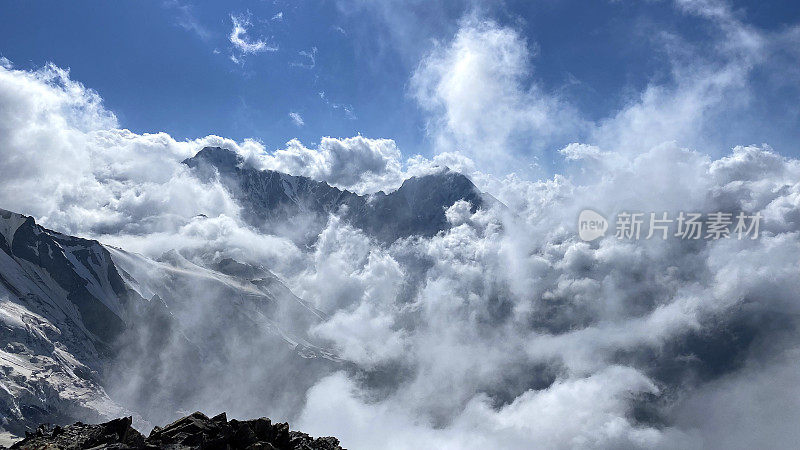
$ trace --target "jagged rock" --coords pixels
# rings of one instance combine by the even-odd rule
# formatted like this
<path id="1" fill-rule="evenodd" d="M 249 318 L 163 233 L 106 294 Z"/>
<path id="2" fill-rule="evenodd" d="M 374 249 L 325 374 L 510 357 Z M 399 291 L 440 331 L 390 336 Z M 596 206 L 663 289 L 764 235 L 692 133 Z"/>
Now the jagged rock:
<path id="1" fill-rule="evenodd" d="M 116 449 L 120 450 L 135 449 L 200 449 L 327 450 L 341 449 L 338 439 L 331 437 L 313 438 L 307 434 L 296 431 L 290 431 L 287 423 L 272 423 L 267 417 L 244 421 L 232 420 L 228 421 L 225 413 L 209 418 L 201 412 L 196 412 L 164 427 L 155 427 L 147 438 L 131 426 L 132 421 L 130 417 L 117 419 L 97 425 L 88 425 L 79 422 L 65 427 L 42 425 L 33 433 L 26 433 L 26 437 L 12 446 L 12 450 L 43 449 Z"/>
<path id="2" fill-rule="evenodd" d="M 133 306 L 145 302 L 125 282 L 106 248 L 96 241 L 69 236 L 42 227 L 31 217 L 0 209 L 0 300 L 0 373 L 0 432 L 18 436 L 44 422 L 64 424 L 78 420 L 92 421 L 134 414 L 111 401 L 102 387 L 103 369 L 116 354 L 111 347 L 130 324 L 128 311 Z"/>
<path id="3" fill-rule="evenodd" d="M 131 417 L 117 419 L 97 425 L 90 425 L 79 422 L 65 427 L 44 425 L 39 426 L 35 432 L 26 432 L 26 438 L 12 445 L 11 449 L 73 449 L 106 448 L 129 449 L 145 447 L 145 437 L 131 426 L 132 421 Z"/>
<path id="4" fill-rule="evenodd" d="M 311 215 L 325 223 L 329 213 L 338 213 L 346 221 L 380 241 L 391 243 L 397 239 L 416 235 L 431 236 L 449 227 L 444 210 L 459 200 L 469 201 L 473 213 L 479 208 L 498 203 L 492 196 L 482 193 L 465 175 L 443 168 L 440 172 L 405 180 L 397 190 L 389 193 L 380 192 L 370 195 L 359 195 L 307 177 L 290 175 L 272 170 L 258 170 L 232 151 L 217 147 L 205 147 L 194 156 L 182 161 L 203 179 L 219 179 L 243 207 L 242 216 L 255 227 L 269 230 L 277 224 L 285 224 L 295 215 Z M 320 230 L 314 230 L 311 236 L 316 236 Z"/>
<path id="5" fill-rule="evenodd" d="M 222 258 L 216 266 L 202 267 L 173 251 L 165 253 L 163 263 L 94 241 L 66 235 L 40 226 L 32 217 L 0 209 L 0 410 L 0 445 L 37 427 L 38 423 L 69 424 L 75 422 L 96 423 L 114 417 L 133 416 L 134 424 L 145 426 L 139 413 L 157 422 L 166 420 L 165 412 L 187 408 L 196 390 L 184 377 L 208 366 L 201 355 L 214 355 L 220 367 L 232 361 L 223 347 L 226 340 L 257 334 L 264 337 L 260 345 L 269 346 L 269 363 L 276 363 L 284 373 L 328 371 L 328 363 L 338 361 L 333 353 L 315 344 L 306 332 L 326 316 L 296 295 L 266 268 Z M 217 327 L 192 326 L 198 310 L 197 291 L 206 293 L 201 310 L 215 316 Z M 262 398 L 272 398 L 279 391 L 285 394 L 283 386 L 263 384 L 253 388 Z M 296 385 L 298 403 L 313 378 L 307 376 L 305 384 Z M 164 363 L 165 352 L 181 364 Z M 129 383 L 131 373 L 142 374 L 137 383 Z M 224 330 L 226 339 L 214 335 Z"/>

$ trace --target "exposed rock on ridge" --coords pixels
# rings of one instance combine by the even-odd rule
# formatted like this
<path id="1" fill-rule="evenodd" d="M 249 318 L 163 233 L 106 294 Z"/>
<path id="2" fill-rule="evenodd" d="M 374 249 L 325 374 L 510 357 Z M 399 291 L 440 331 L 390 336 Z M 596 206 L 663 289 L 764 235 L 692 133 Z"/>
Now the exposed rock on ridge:
<path id="1" fill-rule="evenodd" d="M 272 423 L 268 417 L 244 421 L 232 420 L 228 421 L 224 412 L 210 419 L 201 412 L 196 412 L 161 428 L 156 426 L 146 438 L 131 426 L 132 421 L 129 417 L 116 419 L 102 424 L 90 425 L 79 422 L 65 427 L 42 425 L 34 433 L 27 433 L 26 438 L 14 444 L 10 449 L 121 449 L 253 449 L 276 450 L 332 450 L 341 449 L 338 439 L 331 437 L 313 438 L 307 434 L 296 431 L 290 431 L 288 423 Z"/>
<path id="2" fill-rule="evenodd" d="M 217 147 L 207 147 L 182 162 L 192 168 L 201 179 L 219 179 L 243 207 L 244 216 L 254 226 L 267 230 L 300 216 L 325 220 L 330 213 L 340 214 L 343 219 L 380 241 L 391 242 L 397 239 L 416 235 L 431 236 L 449 227 L 444 210 L 459 200 L 467 200 L 474 211 L 494 201 L 482 192 L 465 176 L 445 168 L 439 173 L 406 179 L 398 190 L 388 193 L 380 192 L 370 195 L 361 195 L 334 187 L 323 182 L 270 170 L 260 170 L 249 164 L 232 151 Z"/>

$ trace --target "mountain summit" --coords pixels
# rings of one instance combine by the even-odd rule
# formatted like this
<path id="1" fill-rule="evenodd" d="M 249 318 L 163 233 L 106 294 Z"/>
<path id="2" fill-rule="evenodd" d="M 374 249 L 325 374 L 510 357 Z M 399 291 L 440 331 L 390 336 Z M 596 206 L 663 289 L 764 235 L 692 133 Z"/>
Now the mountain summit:
<path id="1" fill-rule="evenodd" d="M 252 225 L 262 229 L 268 229 L 291 218 L 303 217 L 319 221 L 327 220 L 329 214 L 334 213 L 378 240 L 388 242 L 414 235 L 431 236 L 449 227 L 444 211 L 458 200 L 469 201 L 473 212 L 487 204 L 484 194 L 465 176 L 445 168 L 439 173 L 406 179 L 399 189 L 388 194 L 383 192 L 367 195 L 361 195 L 334 187 L 323 182 L 270 170 L 261 170 L 253 167 L 233 151 L 217 147 L 207 147 L 182 162 L 193 169 L 202 179 L 213 179 L 216 175 L 242 206 L 245 217 Z"/>

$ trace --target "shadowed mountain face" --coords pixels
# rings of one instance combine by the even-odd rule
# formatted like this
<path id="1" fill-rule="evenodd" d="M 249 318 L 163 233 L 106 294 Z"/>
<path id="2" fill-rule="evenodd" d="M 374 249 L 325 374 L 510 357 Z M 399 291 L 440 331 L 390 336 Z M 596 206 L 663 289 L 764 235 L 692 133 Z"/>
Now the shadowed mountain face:
<path id="1" fill-rule="evenodd" d="M 0 430 L 20 436 L 40 422 L 63 424 L 76 420 L 95 421 L 132 413 L 141 426 L 148 426 L 133 410 L 162 421 L 175 419 L 176 410 L 204 399 L 194 384 L 185 381 L 197 377 L 228 381 L 230 385 L 255 386 L 235 392 L 243 397 L 222 399 L 238 403 L 252 394 L 265 398 L 285 398 L 280 405 L 296 409 L 303 398 L 302 393 L 321 375 L 329 372 L 337 360 L 333 354 L 311 342 L 305 331 L 320 320 L 324 314 L 294 295 L 275 275 L 265 268 L 224 259 L 205 267 L 192 263 L 173 250 L 166 253 L 157 261 L 94 241 L 66 235 L 46 229 L 27 216 L 0 209 Z M 261 372 L 250 367 L 272 367 L 270 374 L 299 381 L 299 392 L 292 391 L 277 383 L 260 383 Z"/>
<path id="2" fill-rule="evenodd" d="M 388 194 L 381 192 L 370 195 L 360 195 L 305 177 L 288 175 L 277 171 L 255 169 L 232 151 L 216 147 L 207 147 L 183 162 L 194 169 L 200 178 L 209 179 L 219 176 L 220 180 L 234 196 L 243 208 L 245 217 L 257 228 L 270 230 L 281 223 L 303 220 L 317 222 L 327 220 L 328 214 L 334 213 L 372 237 L 387 243 L 412 235 L 431 236 L 448 228 L 445 210 L 459 200 L 466 200 L 471 204 L 473 212 L 486 204 L 485 197 L 466 176 L 446 169 L 436 174 L 410 178 L 397 190 Z"/>
<path id="3" fill-rule="evenodd" d="M 0 430 L 19 435 L 41 421 L 65 424 L 75 420 L 94 421 L 129 414 L 142 426 L 148 426 L 145 420 L 171 421 L 178 410 L 191 410 L 196 405 L 221 403 L 240 405 L 235 412 L 243 416 L 260 414 L 264 406 L 250 401 L 251 397 L 273 399 L 272 412 L 284 418 L 299 411 L 305 394 L 317 380 L 343 367 L 344 361 L 308 331 L 327 319 L 324 313 L 298 297 L 266 268 L 227 259 L 191 262 L 175 251 L 168 251 L 156 260 L 46 229 L 27 216 L 0 209 L 0 388 Z M 470 202 L 473 212 L 487 203 L 484 196 L 465 176 L 446 170 L 433 175 L 408 179 L 396 192 L 360 195 L 307 178 L 251 168 L 234 153 L 218 148 L 206 148 L 185 162 L 200 177 L 219 178 L 242 206 L 242 216 L 261 231 L 301 228 L 304 234 L 293 234 L 310 243 L 333 214 L 384 244 L 409 236 L 432 236 L 450 227 L 444 211 L 460 199 Z M 207 391 L 185 381 L 199 377 L 229 386 L 223 399 L 211 382 Z M 272 380 L 293 380 L 289 383 L 262 383 L 266 372 Z"/>
<path id="4" fill-rule="evenodd" d="M 0 209 L 0 218 L 5 226 L 0 241 L 0 249 L 4 254 L 4 266 L 16 266 L 19 277 L 9 276 L 10 270 L 4 271 L 7 278 L 0 271 L 0 282 L 7 289 L 20 295 L 31 294 L 41 294 L 49 300 L 52 308 L 60 308 L 68 317 L 71 313 L 56 303 L 58 297 L 62 297 L 77 309 L 92 340 L 109 344 L 124 327 L 124 307 L 128 292 L 107 251 L 98 242 L 69 236 L 48 230 L 36 224 L 33 218 Z M 28 293 L 27 289 L 44 284 L 48 289 Z M 48 277 L 52 283 L 46 283 Z"/>
<path id="5" fill-rule="evenodd" d="M 102 410 L 118 414 L 126 411 L 112 403 L 101 387 L 102 367 L 112 353 L 113 344 L 126 328 L 129 308 L 142 299 L 125 285 L 107 250 L 96 241 L 67 236 L 41 227 L 30 217 L 0 209 L 0 387 L 0 427 L 18 434 L 31 424 L 44 420 L 59 422 L 72 418 L 90 419 L 99 417 L 96 411 Z"/>

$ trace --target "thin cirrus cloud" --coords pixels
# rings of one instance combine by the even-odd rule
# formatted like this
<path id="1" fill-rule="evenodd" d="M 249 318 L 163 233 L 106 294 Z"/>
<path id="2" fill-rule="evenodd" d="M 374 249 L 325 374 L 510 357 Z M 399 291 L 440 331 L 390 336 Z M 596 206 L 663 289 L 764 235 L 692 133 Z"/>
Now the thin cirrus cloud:
<path id="1" fill-rule="evenodd" d="M 302 68 L 307 69 L 313 69 L 316 65 L 316 58 L 318 50 L 317 47 L 312 47 L 309 51 L 303 50 L 299 51 L 297 55 L 301 58 L 296 61 L 290 62 L 290 66 Z"/>
<path id="2" fill-rule="evenodd" d="M 176 24 L 185 30 L 193 33 L 203 41 L 207 41 L 212 37 L 213 33 L 206 26 L 201 23 L 196 14 L 193 6 L 189 4 L 184 4 L 177 0 L 172 0 L 164 3 L 164 8 L 173 9 L 176 13 Z"/>
<path id="3" fill-rule="evenodd" d="M 344 112 L 345 117 L 352 120 L 358 119 L 353 110 L 352 105 L 341 103 L 334 102 L 330 100 L 328 96 L 323 90 L 318 93 L 319 98 L 327 105 L 334 110 L 340 110 Z"/>
<path id="4" fill-rule="evenodd" d="M 245 15 L 239 15 L 231 14 L 230 16 L 232 23 L 232 29 L 229 35 L 229 40 L 233 47 L 234 51 L 242 55 L 247 55 L 265 52 L 274 52 L 278 50 L 278 46 L 269 43 L 262 38 L 254 39 L 249 36 L 250 28 L 252 25 L 249 14 Z M 241 59 L 233 54 L 232 58 L 235 62 Z"/>
<path id="5" fill-rule="evenodd" d="M 295 125 L 299 127 L 303 126 L 305 123 L 302 117 L 299 113 L 294 112 L 290 112 L 288 115 L 294 124 Z"/>

